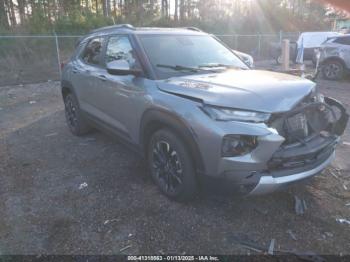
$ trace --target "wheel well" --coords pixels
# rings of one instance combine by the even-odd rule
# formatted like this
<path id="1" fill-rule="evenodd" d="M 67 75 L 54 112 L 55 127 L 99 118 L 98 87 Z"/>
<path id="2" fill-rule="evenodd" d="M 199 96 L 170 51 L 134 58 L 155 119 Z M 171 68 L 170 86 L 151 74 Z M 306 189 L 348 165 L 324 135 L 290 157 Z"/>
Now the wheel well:
<path id="1" fill-rule="evenodd" d="M 330 57 L 328 58 L 321 63 L 324 64 L 325 64 L 331 61 L 336 61 L 340 63 L 344 66 L 345 69 L 345 66 L 346 68 L 345 63 L 341 58 L 337 57 Z"/>
<path id="2" fill-rule="evenodd" d="M 164 122 L 160 120 L 153 120 L 144 125 L 141 140 L 142 145 L 145 156 L 147 157 L 147 149 L 152 135 L 156 132 L 161 129 L 166 128 L 173 132 L 183 141 L 185 146 L 189 152 L 191 158 L 195 165 L 196 170 L 200 173 L 204 173 L 204 166 L 197 146 L 194 141 L 192 137 L 187 134 L 182 126 L 177 126 L 177 124 L 172 125 L 172 124 Z"/>
<path id="3" fill-rule="evenodd" d="M 147 150 L 150 140 L 151 137 L 154 133 L 163 128 L 169 128 L 167 125 L 159 121 L 151 121 L 151 122 L 147 124 L 144 128 L 142 139 L 144 151 L 144 152 L 147 157 Z"/>
<path id="4" fill-rule="evenodd" d="M 182 134 L 172 126 L 168 124 L 161 121 L 153 120 L 146 125 L 144 129 L 142 141 L 143 141 L 143 147 L 145 155 L 147 156 L 147 149 L 151 138 L 153 134 L 159 130 L 167 128 L 181 138 L 180 139 L 184 142 L 186 147 L 190 150 L 186 144 L 186 140 Z"/>

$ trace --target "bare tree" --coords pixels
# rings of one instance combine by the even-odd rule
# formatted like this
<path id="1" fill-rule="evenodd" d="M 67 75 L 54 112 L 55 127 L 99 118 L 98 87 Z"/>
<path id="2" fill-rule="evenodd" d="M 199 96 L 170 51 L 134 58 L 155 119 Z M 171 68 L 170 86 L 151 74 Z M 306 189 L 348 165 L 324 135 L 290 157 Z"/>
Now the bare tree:
<path id="1" fill-rule="evenodd" d="M 95 6 L 96 14 L 98 14 L 98 0 L 95 0 Z"/>
<path id="2" fill-rule="evenodd" d="M 106 6 L 107 10 L 107 16 L 109 17 L 111 13 L 111 0 L 107 0 Z"/>
<path id="3" fill-rule="evenodd" d="M 4 0 L 0 0 L 0 25 L 4 27 L 4 29 L 9 29 L 9 23 L 6 11 L 5 1 Z"/>
<path id="4" fill-rule="evenodd" d="M 22 25 L 25 21 L 25 11 L 26 1 L 24 0 L 17 0 L 18 6 L 18 10 L 21 24 L 22 22 Z"/>
<path id="5" fill-rule="evenodd" d="M 177 0 L 175 0 L 175 7 L 174 20 L 177 21 L 178 21 L 178 17 L 179 19 L 178 15 L 179 1 Z"/>
<path id="6" fill-rule="evenodd" d="M 106 18 L 108 16 L 107 5 L 108 0 L 102 0 L 102 8 L 103 14 Z"/>
<path id="7" fill-rule="evenodd" d="M 161 11 L 162 17 L 168 17 L 169 15 L 169 11 L 168 13 L 169 7 L 169 5 L 168 0 L 161 0 Z"/>
<path id="8" fill-rule="evenodd" d="M 180 20 L 183 21 L 184 21 L 185 17 L 185 0 L 180 0 Z"/>
<path id="9" fill-rule="evenodd" d="M 10 19 L 11 25 L 12 26 L 16 26 L 17 24 L 15 12 L 14 5 L 12 1 L 13 0 L 5 0 L 5 4 L 7 7 L 8 14 Z"/>

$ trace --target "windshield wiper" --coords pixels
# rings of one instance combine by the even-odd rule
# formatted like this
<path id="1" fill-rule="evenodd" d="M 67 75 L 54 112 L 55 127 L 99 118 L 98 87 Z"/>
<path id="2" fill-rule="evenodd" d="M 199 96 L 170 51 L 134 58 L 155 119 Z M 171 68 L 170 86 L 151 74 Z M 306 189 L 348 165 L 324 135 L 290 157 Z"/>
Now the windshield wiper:
<path id="1" fill-rule="evenodd" d="M 186 71 L 197 72 L 202 69 L 199 68 L 189 67 L 178 65 L 170 65 L 162 64 L 158 64 L 155 66 L 165 68 L 172 69 L 176 71 Z"/>
<path id="2" fill-rule="evenodd" d="M 155 66 L 159 67 L 171 69 L 177 71 L 185 71 L 194 72 L 207 71 L 211 71 L 215 72 L 212 70 L 208 70 L 198 67 L 190 67 L 179 65 L 168 65 L 162 64 L 158 64 Z"/>
<path id="3" fill-rule="evenodd" d="M 232 65 L 217 63 L 207 63 L 209 64 L 205 64 L 199 65 L 199 68 L 214 68 L 223 67 L 233 69 L 245 69 L 243 68 Z"/>

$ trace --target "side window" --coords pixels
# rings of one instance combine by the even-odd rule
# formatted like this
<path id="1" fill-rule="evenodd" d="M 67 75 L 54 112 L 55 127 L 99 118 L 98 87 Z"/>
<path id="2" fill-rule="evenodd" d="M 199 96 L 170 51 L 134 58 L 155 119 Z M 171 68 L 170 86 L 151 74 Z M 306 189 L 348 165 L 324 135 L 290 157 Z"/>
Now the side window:
<path id="1" fill-rule="evenodd" d="M 334 41 L 334 42 L 344 45 L 350 45 L 350 37 L 341 37 L 339 38 Z"/>
<path id="2" fill-rule="evenodd" d="M 131 69 L 132 68 L 138 68 L 139 66 L 135 51 L 132 47 L 128 37 L 126 36 L 113 36 L 109 38 L 109 40 L 107 46 L 105 58 L 105 63 L 107 64 L 113 61 L 120 60 L 124 60 L 128 62 Z"/>
<path id="3" fill-rule="evenodd" d="M 81 57 L 84 62 L 88 64 L 97 65 L 101 64 L 100 63 L 101 52 L 102 50 L 103 38 L 92 38 L 87 44 L 83 52 Z"/>

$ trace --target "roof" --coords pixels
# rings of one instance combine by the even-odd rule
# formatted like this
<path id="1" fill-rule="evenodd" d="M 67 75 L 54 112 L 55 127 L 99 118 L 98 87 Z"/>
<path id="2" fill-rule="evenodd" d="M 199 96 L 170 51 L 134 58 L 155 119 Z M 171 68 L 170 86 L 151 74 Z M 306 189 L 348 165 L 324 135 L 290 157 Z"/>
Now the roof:
<path id="1" fill-rule="evenodd" d="M 350 34 L 343 34 L 345 35 L 341 35 L 329 38 L 331 39 L 338 38 L 336 39 L 341 38 L 346 38 L 350 37 Z"/>
<path id="2" fill-rule="evenodd" d="M 298 40 L 297 42 L 298 46 L 302 46 L 305 48 L 315 48 L 320 46 L 323 42 L 332 37 L 336 37 L 340 35 L 340 33 L 334 32 L 305 32 L 300 35 Z"/>
<path id="3" fill-rule="evenodd" d="M 94 34 L 105 34 L 109 33 L 118 32 L 134 34 L 199 34 L 201 35 L 206 34 L 199 29 L 194 27 L 177 28 L 173 28 L 151 27 L 133 27 L 132 25 L 128 24 L 121 24 L 119 25 L 115 25 L 99 28 L 94 30 L 89 33 L 89 35 Z"/>

